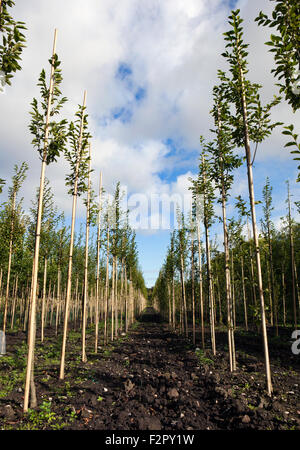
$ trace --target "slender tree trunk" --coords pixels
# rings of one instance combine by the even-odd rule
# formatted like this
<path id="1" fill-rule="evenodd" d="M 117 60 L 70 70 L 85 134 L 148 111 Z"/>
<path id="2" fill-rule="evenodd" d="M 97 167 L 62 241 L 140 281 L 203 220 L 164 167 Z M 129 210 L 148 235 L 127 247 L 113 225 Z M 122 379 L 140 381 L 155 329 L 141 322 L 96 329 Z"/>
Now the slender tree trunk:
<path id="1" fill-rule="evenodd" d="M 11 324 L 10 326 L 11 330 L 13 329 L 15 313 L 17 299 L 18 289 L 18 275 L 16 275 L 15 281 L 15 285 L 13 298 L 13 302 L 11 316 Z"/>
<path id="2" fill-rule="evenodd" d="M 47 257 L 45 257 L 44 264 L 44 270 L 43 289 L 42 305 L 41 324 L 41 342 L 45 341 L 44 340 L 44 331 L 45 313 L 45 307 L 46 291 L 47 273 Z"/>
<path id="3" fill-rule="evenodd" d="M 115 266 L 115 336 L 117 339 L 118 333 L 118 325 L 119 327 L 118 320 L 118 313 L 119 315 L 118 306 L 118 260 L 116 255 Z"/>
<path id="4" fill-rule="evenodd" d="M 270 265 L 269 261 L 267 258 L 266 263 L 267 276 L 268 284 L 268 289 L 270 309 L 270 325 L 272 326 L 274 325 L 273 316 L 273 308 L 272 293 L 271 280 Z"/>
<path id="5" fill-rule="evenodd" d="M 124 272 L 125 280 L 125 330 L 126 334 L 128 330 L 128 298 L 127 294 L 128 282 L 127 277 L 126 260 L 125 262 L 125 274 Z"/>
<path id="6" fill-rule="evenodd" d="M 252 250 L 251 237 L 251 233 L 249 225 L 248 216 L 247 218 L 247 227 L 248 233 L 249 249 L 250 263 L 251 285 L 252 291 L 253 305 L 255 306 L 257 305 L 256 292 L 256 285 L 253 260 Z"/>
<path id="7" fill-rule="evenodd" d="M 172 322 L 173 330 L 175 330 L 176 326 L 176 313 L 175 308 L 176 310 L 175 301 L 175 291 L 174 274 L 172 277 Z"/>
<path id="8" fill-rule="evenodd" d="M 171 308 L 171 287 L 169 282 L 167 282 L 168 298 L 168 321 L 170 327 L 171 324 L 172 313 Z"/>
<path id="9" fill-rule="evenodd" d="M 297 270 L 296 266 L 296 262 L 294 260 L 294 265 L 295 281 L 295 285 L 296 291 L 298 302 L 298 308 L 300 312 L 300 295 L 298 283 Z"/>
<path id="10" fill-rule="evenodd" d="M 1 310 L 2 294 L 2 282 L 3 274 L 3 270 L 1 267 L 0 276 L 0 310 Z"/>
<path id="11" fill-rule="evenodd" d="M 108 329 L 108 305 L 109 285 L 109 226 L 107 226 L 107 246 L 106 253 L 107 251 L 106 268 L 106 274 L 105 289 L 105 293 L 104 322 L 104 344 L 108 343 L 107 342 L 108 332 L 107 327 Z"/>
<path id="12" fill-rule="evenodd" d="M 123 321 L 124 307 L 124 258 L 122 258 L 121 263 L 121 279 L 120 298 L 120 317 L 121 315 L 120 323 L 121 331 L 123 331 L 124 327 Z"/>
<path id="13" fill-rule="evenodd" d="M 180 268 L 181 282 L 182 298 L 183 316 L 184 320 L 183 324 L 183 328 L 185 328 L 185 334 L 187 338 L 188 336 L 188 332 L 187 313 L 186 296 L 185 289 L 185 285 L 184 270 L 184 266 L 182 253 L 181 251 L 180 260 L 181 265 Z"/>
<path id="14" fill-rule="evenodd" d="M 226 211 L 226 197 L 224 183 L 223 174 L 222 177 L 222 204 L 223 226 L 224 243 L 225 261 L 225 273 L 226 289 L 227 311 L 228 342 L 229 356 L 230 370 L 231 372 L 236 370 L 236 365 L 234 335 L 233 307 L 233 300 L 231 288 L 230 270 L 229 263 L 230 263 L 229 250 L 228 233 Z"/>
<path id="15" fill-rule="evenodd" d="M 216 274 L 216 289 L 218 298 L 219 316 L 219 323 L 222 324 L 223 324 L 223 320 L 222 305 L 221 296 L 220 287 L 219 278 Z"/>
<path id="16" fill-rule="evenodd" d="M 297 327 L 297 312 L 296 295 L 295 274 L 295 260 L 293 230 L 292 226 L 291 211 L 291 205 L 290 196 L 289 185 L 288 188 L 288 218 L 289 228 L 290 250 L 291 267 L 292 277 L 292 290 L 293 312 L 294 328 L 296 331 Z"/>
<path id="17" fill-rule="evenodd" d="M 200 305 L 200 310 L 201 328 L 202 348 L 204 351 L 205 349 L 205 340 L 204 331 L 205 333 L 204 326 L 204 315 L 203 294 L 203 285 L 202 268 L 202 264 L 201 257 L 202 259 L 201 250 L 200 229 L 199 223 L 197 223 L 197 229 L 198 247 L 199 267 L 199 285 Z"/>
<path id="18" fill-rule="evenodd" d="M 100 172 L 99 195 L 99 210 L 98 217 L 97 240 L 97 258 L 96 281 L 96 292 L 95 315 L 95 353 L 97 353 L 98 347 L 99 324 L 99 290 L 100 262 L 100 252 L 101 242 L 100 238 L 101 230 L 101 208 L 102 186 L 102 172 Z"/>
<path id="19" fill-rule="evenodd" d="M 236 327 L 236 311 L 235 292 L 235 280 L 234 261 L 234 251 L 232 248 L 231 253 L 231 267 L 232 281 L 231 285 L 232 289 L 232 310 L 233 320 L 233 324 L 234 330 Z"/>
<path id="20" fill-rule="evenodd" d="M 191 276 L 191 280 L 192 300 L 192 315 L 193 335 L 193 343 L 195 346 L 196 342 L 196 338 L 195 319 L 195 303 L 194 280 L 194 245 L 193 236 L 192 238 L 192 250 L 191 248 L 192 258 Z"/>
<path id="21" fill-rule="evenodd" d="M 89 158 L 88 179 L 87 200 L 86 209 L 87 207 L 86 218 L 86 232 L 85 255 L 84 280 L 84 293 L 83 297 L 82 320 L 82 362 L 87 362 L 86 349 L 86 334 L 87 312 L 88 290 L 88 267 L 89 245 L 89 241 L 90 219 L 90 205 L 91 183 L 90 177 L 91 167 L 91 150 L 89 145 Z"/>
<path id="22" fill-rule="evenodd" d="M 283 266 L 282 268 L 282 294 L 283 312 L 283 323 L 285 327 L 286 325 L 286 308 L 285 293 L 286 289 L 285 284 L 285 276 Z"/>
<path id="23" fill-rule="evenodd" d="M 247 304 L 245 287 L 244 268 L 244 260 L 242 255 L 241 258 L 241 264 L 242 280 L 242 284 L 243 300 L 244 310 L 244 314 L 245 326 L 247 332 L 248 330 L 248 321 L 247 308 Z"/>
<path id="24" fill-rule="evenodd" d="M 112 269 L 112 281 L 111 300 L 111 341 L 115 340 L 114 339 L 114 317 L 115 303 L 114 305 L 115 299 L 115 256 L 113 256 Z"/>
<path id="25" fill-rule="evenodd" d="M 67 338 L 69 309 L 71 297 L 72 271 L 73 249 L 74 245 L 74 241 L 75 223 L 77 202 L 78 190 L 78 177 L 81 151 L 83 131 L 83 127 L 84 113 L 82 116 L 80 127 L 80 135 L 78 145 L 78 154 L 76 166 L 75 171 L 74 190 L 73 195 L 72 214 L 71 225 L 71 232 L 69 254 L 68 272 L 67 283 L 67 288 L 65 302 L 64 324 L 63 327 L 63 336 L 61 353 L 60 372 L 59 377 L 61 380 L 64 379 L 65 371 L 65 362 L 66 344 Z M 83 108 L 85 108 L 86 102 L 86 90 L 84 93 Z"/>
<path id="26" fill-rule="evenodd" d="M 207 265 L 208 290 L 209 300 L 209 302 L 210 322 L 211 332 L 211 342 L 213 354 L 216 355 L 215 331 L 214 310 L 212 287 L 211 265 L 210 251 L 209 234 L 208 227 L 206 223 L 206 219 L 205 218 L 204 222 L 206 242 Z"/>
<path id="27" fill-rule="evenodd" d="M 9 253 L 8 263 L 7 278 L 6 286 L 5 301 L 4 313 L 3 324 L 3 332 L 5 333 L 6 329 L 7 317 L 8 304 L 9 292 L 10 285 L 11 265 L 12 261 L 13 245 L 14 223 L 15 208 L 16 198 L 16 192 L 14 192 L 13 196 L 12 205 L 12 209 L 11 228 L 10 232 Z"/>
<path id="28" fill-rule="evenodd" d="M 272 386 L 268 344 L 264 299 L 261 266 L 261 262 L 257 228 L 255 205 L 254 187 L 250 145 L 248 126 L 248 119 L 245 92 L 245 87 L 243 71 L 241 66 L 239 66 L 242 95 L 242 103 L 244 130 L 244 141 L 247 164 L 248 182 L 250 202 L 252 221 L 253 237 L 255 248 L 259 295 L 261 308 L 261 320 L 263 340 L 265 360 L 265 364 L 267 383 L 267 391 L 270 396 L 273 390 Z"/>
<path id="29" fill-rule="evenodd" d="M 277 321 L 276 317 L 275 296 L 275 282 L 274 277 L 273 256 L 273 250 L 272 246 L 271 233 L 269 223 L 268 226 L 268 239 L 269 255 L 270 275 L 270 286 L 271 298 L 270 296 L 272 308 L 271 313 L 271 322 L 272 326 L 274 323 L 274 319 L 275 317 L 275 322 Z"/>

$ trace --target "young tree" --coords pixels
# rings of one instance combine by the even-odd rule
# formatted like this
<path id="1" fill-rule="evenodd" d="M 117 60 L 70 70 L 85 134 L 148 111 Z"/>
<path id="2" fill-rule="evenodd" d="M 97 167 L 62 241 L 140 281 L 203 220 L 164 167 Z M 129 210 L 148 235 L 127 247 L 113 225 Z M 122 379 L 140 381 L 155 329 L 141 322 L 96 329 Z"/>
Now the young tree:
<path id="1" fill-rule="evenodd" d="M 265 220 L 261 221 L 262 227 L 262 231 L 267 242 L 268 250 L 268 258 L 270 277 L 270 284 L 269 288 L 270 292 L 270 307 L 271 325 L 275 324 L 274 323 L 274 316 L 276 325 L 277 323 L 277 310 L 275 296 L 275 281 L 274 276 L 273 253 L 273 249 L 272 240 L 274 232 L 274 226 L 271 219 L 271 213 L 274 208 L 272 205 L 272 187 L 270 183 L 269 177 L 266 178 L 266 183 L 263 189 L 263 197 L 264 201 L 263 206 L 264 219 Z"/>
<path id="2" fill-rule="evenodd" d="M 45 309 L 46 295 L 47 271 L 48 261 L 53 250 L 54 237 L 56 224 L 59 219 L 57 209 L 54 204 L 54 195 L 51 188 L 49 180 L 45 177 L 44 193 L 43 198 L 41 223 L 40 242 L 40 255 L 44 262 L 43 292 L 42 297 L 41 331 L 41 342 L 44 342 L 44 329 Z M 31 221 L 28 228 L 27 246 L 31 249 L 31 253 L 34 251 L 35 237 L 35 231 L 37 219 L 37 214 L 39 198 L 39 189 L 37 189 L 36 200 L 32 201 L 31 214 Z"/>
<path id="3" fill-rule="evenodd" d="M 297 329 L 297 313 L 296 292 L 296 288 L 295 265 L 295 259 L 294 240 L 293 225 L 293 221 L 291 213 L 291 198 L 290 190 L 289 181 L 287 181 L 287 188 L 288 194 L 286 202 L 288 207 L 287 223 L 289 236 L 290 250 L 291 271 L 292 275 L 292 291 L 293 311 L 294 329 Z"/>
<path id="4" fill-rule="evenodd" d="M 271 395 L 272 391 L 272 387 L 268 345 L 265 311 L 260 254 L 256 218 L 253 176 L 253 164 L 256 152 L 252 156 L 250 144 L 251 140 L 256 143 L 256 149 L 259 142 L 261 142 L 270 134 L 272 130 L 278 123 L 270 124 L 270 111 L 272 107 L 279 103 L 280 99 L 275 97 L 273 101 L 264 107 L 261 105 L 260 98 L 258 91 L 261 86 L 251 83 L 244 77 L 247 73 L 247 57 L 248 53 L 246 50 L 248 46 L 243 40 L 243 31 L 242 24 L 243 20 L 239 15 L 240 10 L 235 10 L 229 17 L 229 23 L 232 29 L 224 34 L 227 42 L 226 50 L 222 55 L 229 61 L 231 76 L 231 80 L 223 73 L 219 71 L 220 77 L 227 87 L 226 95 L 229 102 L 232 102 L 235 106 L 235 115 L 231 116 L 231 123 L 234 128 L 234 132 L 232 133 L 233 141 L 237 146 L 244 146 L 247 164 L 248 183 L 252 222 L 258 278 L 258 285 L 261 309 L 261 318 L 263 337 L 268 394 Z"/>
<path id="5" fill-rule="evenodd" d="M 200 309 L 201 331 L 202 350 L 205 351 L 205 337 L 204 314 L 204 307 L 203 284 L 202 263 L 202 259 L 203 251 L 202 253 L 201 233 L 200 228 L 201 230 L 201 221 L 203 218 L 203 207 L 201 204 L 201 198 L 198 194 L 193 192 L 193 212 L 194 222 L 196 223 L 197 237 L 198 256 L 199 274 L 199 287 Z"/>
<path id="6" fill-rule="evenodd" d="M 95 353 L 97 353 L 98 349 L 99 322 L 99 306 L 100 284 L 100 258 L 101 236 L 101 223 L 102 201 L 102 196 L 103 192 L 102 183 L 102 172 L 100 172 L 99 195 L 98 215 L 97 228 L 97 257 L 96 280 L 96 294 L 95 317 Z"/>
<path id="7" fill-rule="evenodd" d="M 233 304 L 230 275 L 230 259 L 229 252 L 228 233 L 226 217 L 226 205 L 230 189 L 233 182 L 233 177 L 232 172 L 241 165 L 241 159 L 233 154 L 232 136 L 232 131 L 229 125 L 230 117 L 229 106 L 224 95 L 222 85 L 215 86 L 213 90 L 214 104 L 212 111 L 216 128 L 214 131 L 217 136 L 215 145 L 211 144 L 208 148 L 212 158 L 211 163 L 213 178 L 220 192 L 221 196 L 219 201 L 222 205 L 222 216 L 224 240 L 225 264 L 226 295 L 227 303 L 227 315 L 228 341 L 230 368 L 231 371 L 236 370 L 234 334 Z"/>
<path id="8" fill-rule="evenodd" d="M 70 239 L 69 254 L 68 269 L 67 286 L 65 304 L 63 332 L 59 378 L 64 380 L 65 370 L 65 358 L 69 312 L 69 306 L 71 297 L 72 277 L 72 265 L 74 241 L 77 200 L 78 196 L 82 195 L 87 189 L 86 180 L 88 169 L 89 159 L 87 152 L 88 143 L 91 136 L 87 130 L 88 124 L 86 111 L 86 90 L 84 93 L 83 106 L 79 105 L 79 109 L 76 113 L 76 117 L 75 122 L 71 122 L 69 126 L 69 138 L 71 150 L 65 150 L 65 156 L 71 167 L 71 173 L 66 178 L 66 185 L 70 188 L 68 193 L 73 196 L 72 207 L 71 232 Z"/>
<path id="9" fill-rule="evenodd" d="M 31 314 L 30 319 L 28 342 L 29 340 L 24 399 L 24 412 L 28 411 L 30 385 L 31 382 L 31 406 L 35 408 L 36 402 L 33 379 L 34 359 L 36 302 L 38 271 L 40 242 L 41 224 L 44 187 L 45 173 L 46 166 L 53 162 L 58 158 L 66 143 L 66 120 L 56 122 L 50 118 L 59 113 L 67 99 L 61 96 L 61 92 L 59 87 L 62 81 L 61 70 L 59 69 L 60 63 L 56 54 L 56 50 L 57 30 L 55 30 L 52 59 L 48 60 L 51 66 L 50 83 L 49 90 L 46 85 L 46 73 L 42 69 L 38 85 L 41 89 L 42 103 L 41 101 L 42 112 L 39 111 L 37 99 L 33 99 L 32 105 L 33 109 L 31 113 L 32 119 L 30 126 L 30 130 L 34 137 L 32 143 L 37 149 L 42 162 L 41 167 L 39 194 L 35 240 L 32 282 Z"/>
<path id="10" fill-rule="evenodd" d="M 177 248 L 177 265 L 180 273 L 181 285 L 181 298 L 182 302 L 181 303 L 183 314 L 184 321 L 183 322 L 183 328 L 185 331 L 186 338 L 188 335 L 187 307 L 186 295 L 185 280 L 186 263 L 187 257 L 188 245 L 186 232 L 187 230 L 185 222 L 184 214 L 177 209 L 177 221 L 178 225 L 177 240 L 176 244 Z"/>
<path id="11" fill-rule="evenodd" d="M 86 349 L 86 326 L 87 314 L 86 307 L 87 309 L 88 289 L 88 270 L 89 248 L 89 241 L 90 225 L 92 217 L 91 212 L 91 181 L 90 177 L 91 169 L 91 157 L 90 144 L 89 146 L 89 160 L 88 164 L 87 185 L 87 198 L 85 203 L 86 205 L 86 233 L 85 252 L 84 275 L 84 294 L 83 298 L 82 319 L 82 362 L 87 362 Z"/>
<path id="12" fill-rule="evenodd" d="M 195 305 L 195 245 L 196 229 L 196 225 L 193 219 L 193 204 L 192 206 L 189 221 L 189 235 L 190 239 L 191 265 L 191 289 L 192 311 L 192 329 L 193 343 L 195 346 L 196 342 L 196 328 Z"/>
<path id="13" fill-rule="evenodd" d="M 169 321 L 172 325 L 172 326 L 175 331 L 176 323 L 176 317 L 175 294 L 175 281 L 174 283 L 176 263 L 175 256 L 175 232 L 172 232 L 170 239 L 170 244 L 167 255 L 166 260 L 166 274 L 168 282 L 169 290 L 168 294 L 169 296 Z"/>
<path id="14" fill-rule="evenodd" d="M 214 355 L 216 354 L 215 331 L 215 315 L 213 295 L 213 286 L 211 264 L 209 230 L 214 221 L 214 207 L 213 205 L 215 198 L 211 175 L 212 171 L 212 166 L 206 158 L 206 152 L 208 147 L 204 142 L 204 140 L 201 136 L 200 141 L 203 147 L 202 154 L 200 160 L 198 178 L 195 180 L 191 180 L 192 184 L 191 190 L 192 190 L 194 196 L 199 195 L 203 195 L 203 220 L 205 232 L 206 248 L 206 259 L 208 287 L 208 293 L 210 313 L 211 340 L 212 350 Z"/>
<path id="15" fill-rule="evenodd" d="M 7 229 L 7 242 L 9 242 L 8 261 L 6 285 L 5 297 L 5 301 L 3 323 L 3 332 L 5 333 L 6 329 L 7 317 L 8 300 L 10 288 L 10 282 L 13 251 L 16 246 L 16 240 L 20 232 L 20 212 L 21 202 L 17 205 L 17 196 L 19 192 L 20 188 L 26 177 L 26 173 L 28 169 L 28 165 L 24 161 L 19 168 L 16 164 L 14 168 L 15 173 L 12 179 L 12 185 L 9 189 L 8 194 L 8 200 L 5 205 L 6 215 L 8 222 L 6 229 Z"/>

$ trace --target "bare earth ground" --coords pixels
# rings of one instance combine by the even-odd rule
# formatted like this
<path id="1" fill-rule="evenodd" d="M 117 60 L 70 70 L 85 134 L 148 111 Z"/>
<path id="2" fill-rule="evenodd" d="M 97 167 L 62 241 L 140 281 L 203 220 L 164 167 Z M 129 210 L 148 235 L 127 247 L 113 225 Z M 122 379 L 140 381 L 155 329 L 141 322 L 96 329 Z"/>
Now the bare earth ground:
<path id="1" fill-rule="evenodd" d="M 7 356 L 0 358 L 0 429 L 71 430 L 237 430 L 300 430 L 300 355 L 293 355 L 291 348 L 291 329 L 280 329 L 280 339 L 273 336 L 273 330 L 269 331 L 269 339 L 274 395 L 270 399 L 266 393 L 261 337 L 253 332 L 236 331 L 237 373 L 229 374 L 226 329 L 217 331 L 217 355 L 213 356 L 209 350 L 204 354 L 183 337 L 173 333 L 165 323 L 138 323 L 131 328 L 130 332 L 105 348 L 100 345 L 98 354 L 93 353 L 94 336 L 92 327 L 87 334 L 88 363 L 80 362 L 80 332 L 70 331 L 67 347 L 66 376 L 64 381 L 58 380 L 61 336 L 56 337 L 53 329 L 47 327 L 45 343 L 41 346 L 37 335 L 35 377 L 39 407 L 24 416 L 22 411 L 24 390 L 24 373 L 26 361 L 26 336 L 24 332 L 7 333 Z M 210 336 L 207 329 L 206 340 Z"/>

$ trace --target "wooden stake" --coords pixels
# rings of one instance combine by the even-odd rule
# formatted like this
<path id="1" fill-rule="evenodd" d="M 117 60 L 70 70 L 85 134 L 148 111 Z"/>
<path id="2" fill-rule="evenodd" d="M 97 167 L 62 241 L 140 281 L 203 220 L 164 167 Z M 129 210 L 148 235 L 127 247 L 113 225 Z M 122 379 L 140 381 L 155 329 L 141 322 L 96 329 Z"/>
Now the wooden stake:
<path id="1" fill-rule="evenodd" d="M 89 240 L 90 218 L 90 202 L 91 182 L 90 178 L 91 166 L 91 147 L 89 144 L 89 158 L 88 179 L 87 202 L 86 208 L 87 206 L 86 221 L 86 233 L 85 256 L 84 279 L 84 293 L 83 298 L 82 321 L 82 362 L 87 362 L 86 350 L 85 349 L 86 332 L 87 310 L 86 312 L 87 307 L 88 287 L 88 260 Z"/>
<path id="2" fill-rule="evenodd" d="M 69 258 L 68 271 L 67 288 L 65 304 L 65 311 L 64 320 L 63 335 L 61 357 L 60 369 L 60 373 L 59 378 L 64 379 L 65 360 L 65 356 L 67 335 L 68 322 L 69 308 L 71 296 L 72 267 L 74 241 L 75 223 L 77 202 L 78 188 L 78 178 L 80 159 L 82 143 L 83 131 L 83 126 L 84 114 L 83 112 L 80 127 L 80 133 L 78 145 L 78 156 L 75 171 L 75 177 L 73 199 L 72 211 L 71 232 Z M 88 94 L 84 90 L 83 109 L 86 105 L 86 96 Z"/>
<path id="3" fill-rule="evenodd" d="M 100 249 L 101 243 L 100 239 L 101 227 L 101 211 L 102 189 L 102 172 L 100 172 L 99 195 L 99 209 L 98 218 L 97 241 L 97 258 L 96 281 L 96 293 L 95 316 L 95 353 L 97 353 L 98 347 L 99 324 L 99 285 L 100 263 Z"/>
<path id="4" fill-rule="evenodd" d="M 35 241 L 35 246 L 33 268 L 33 275 L 32 279 L 33 285 L 32 289 L 31 312 L 29 327 L 29 339 L 28 352 L 26 376 L 24 399 L 24 412 L 28 411 L 30 383 L 31 381 L 31 388 L 33 383 L 34 357 L 35 333 L 36 297 L 37 292 L 38 270 L 40 238 L 44 188 L 46 161 L 48 147 L 49 125 L 54 83 L 54 66 L 52 63 L 51 67 L 50 84 L 46 118 L 45 131 L 45 138 L 40 180 L 39 197 L 37 215 L 37 219 Z M 52 60 L 54 63 L 54 58 L 56 51 L 57 31 L 55 28 L 54 38 Z"/>

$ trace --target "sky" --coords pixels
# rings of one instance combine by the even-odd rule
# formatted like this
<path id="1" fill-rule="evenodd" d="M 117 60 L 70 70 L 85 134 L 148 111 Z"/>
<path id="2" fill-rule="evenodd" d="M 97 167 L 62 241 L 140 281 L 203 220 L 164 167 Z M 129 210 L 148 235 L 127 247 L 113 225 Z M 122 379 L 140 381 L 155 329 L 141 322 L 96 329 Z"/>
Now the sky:
<path id="1" fill-rule="evenodd" d="M 260 10 L 270 14 L 273 4 L 268 0 L 87 0 L 83 2 L 78 0 L 28 0 L 17 2 L 12 11 L 14 18 L 26 22 L 27 47 L 22 56 L 22 70 L 14 76 L 12 84 L 0 97 L 0 178 L 12 179 L 14 165 L 26 161 L 29 165 L 28 175 L 21 192 L 27 212 L 39 184 L 40 162 L 29 131 L 31 102 L 34 97 L 39 98 L 37 80 L 43 67 L 49 73 L 48 61 L 52 51 L 54 28 L 58 30 L 57 51 L 63 74 L 62 92 L 68 99 L 61 115 L 72 121 L 86 89 L 92 152 L 92 180 L 95 191 L 99 190 L 99 171 L 103 172 L 103 187 L 112 194 L 118 181 L 124 186 L 132 206 L 140 200 L 144 202 L 161 195 L 183 199 L 189 204 L 189 177 L 196 177 L 200 150 L 199 137 L 211 138 L 212 119 L 209 113 L 212 106 L 212 88 L 218 83 L 217 69 L 228 70 L 227 62 L 221 55 L 225 46 L 222 33 L 229 30 L 228 17 L 232 8 L 240 8 L 244 23 L 244 39 L 249 45 L 249 79 L 262 85 L 261 96 L 264 103 L 269 102 L 278 91 L 271 71 L 274 66 L 273 57 L 265 44 L 271 31 L 253 22 Z M 300 186 L 296 184 L 297 164 L 284 146 L 286 141 L 279 127 L 259 146 L 254 166 L 255 200 L 262 200 L 262 190 L 268 175 L 273 189 L 273 222 L 280 228 L 280 218 L 286 214 L 286 180 L 289 179 L 293 202 L 300 199 Z M 161 212 L 162 228 L 136 229 L 140 263 L 148 288 L 154 284 L 165 257 L 169 241 L 168 216 Z M 65 177 L 69 170 L 68 163 L 61 157 L 58 162 L 47 167 L 46 175 L 52 187 L 57 207 L 64 211 L 69 221 L 72 203 L 65 186 Z M 293 124 L 299 132 L 299 115 L 292 113 L 290 106 L 283 102 L 272 110 L 272 120 Z M 248 198 L 246 168 L 244 164 L 235 174 L 232 197 L 239 195 Z M 78 204 L 77 224 L 85 220 L 85 210 L 82 200 Z M 214 229 L 218 244 L 222 244 L 221 227 L 216 224 Z M 144 224 L 149 218 L 149 210 L 143 209 L 139 218 Z M 153 225 L 160 211 L 150 210 Z M 236 213 L 231 202 L 228 211 L 229 218 Z M 258 220 L 263 212 L 258 204 L 257 212 Z M 7 185 L 0 200 L 6 200 Z M 299 221 L 299 215 L 294 211 L 294 217 Z"/>

